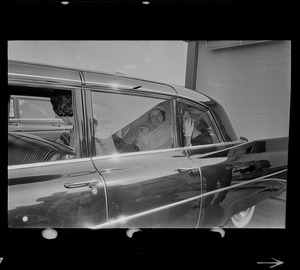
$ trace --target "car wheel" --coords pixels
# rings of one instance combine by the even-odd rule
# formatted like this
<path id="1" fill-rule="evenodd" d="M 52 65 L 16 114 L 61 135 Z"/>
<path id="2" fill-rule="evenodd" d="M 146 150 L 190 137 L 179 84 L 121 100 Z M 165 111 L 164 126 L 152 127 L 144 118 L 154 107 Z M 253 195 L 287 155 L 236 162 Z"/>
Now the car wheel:
<path id="1" fill-rule="evenodd" d="M 255 205 L 253 205 L 253 206 L 232 216 L 231 219 L 232 222 L 235 227 L 242 228 L 246 226 L 250 221 L 253 215 L 255 209 Z"/>

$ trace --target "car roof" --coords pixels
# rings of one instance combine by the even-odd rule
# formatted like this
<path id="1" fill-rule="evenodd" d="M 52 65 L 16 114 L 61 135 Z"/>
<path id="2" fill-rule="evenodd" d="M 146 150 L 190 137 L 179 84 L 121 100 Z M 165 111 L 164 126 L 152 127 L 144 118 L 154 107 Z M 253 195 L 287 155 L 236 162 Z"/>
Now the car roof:
<path id="1" fill-rule="evenodd" d="M 111 89 L 115 88 L 133 91 L 140 89 L 160 94 L 170 95 L 187 98 L 198 102 L 209 103 L 212 99 L 205 95 L 197 91 L 189 89 L 179 85 L 171 84 L 133 77 L 129 77 L 125 75 L 102 72 L 98 72 L 87 70 L 72 68 L 68 67 L 47 65 L 43 64 L 9 60 L 8 63 L 8 79 L 14 78 L 16 80 L 23 80 L 35 78 L 38 80 L 42 80 L 46 78 L 49 81 L 67 81 L 69 85 L 73 84 L 79 86 L 84 81 L 85 86 L 93 88 L 102 87 Z"/>

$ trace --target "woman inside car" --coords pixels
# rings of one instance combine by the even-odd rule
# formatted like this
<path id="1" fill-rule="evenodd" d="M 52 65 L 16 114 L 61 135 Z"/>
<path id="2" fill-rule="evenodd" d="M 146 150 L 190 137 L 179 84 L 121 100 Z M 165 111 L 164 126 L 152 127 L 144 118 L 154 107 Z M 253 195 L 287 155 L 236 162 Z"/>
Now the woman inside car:
<path id="1" fill-rule="evenodd" d="M 171 148 L 173 144 L 172 129 L 170 123 L 166 119 L 166 112 L 159 108 L 154 108 L 149 112 L 148 117 L 150 124 L 150 128 L 144 129 L 138 137 L 135 142 L 138 147 L 140 151 L 155 150 L 160 149 Z"/>
<path id="2" fill-rule="evenodd" d="M 213 143 L 213 139 L 208 131 L 208 125 L 204 119 L 203 119 L 201 111 L 192 107 L 188 107 L 187 110 L 184 110 L 183 117 L 183 125 L 185 140 L 185 146 L 191 146 L 209 144 Z"/>
<path id="3" fill-rule="evenodd" d="M 75 124 L 74 123 L 73 107 L 72 102 L 72 95 L 71 91 L 61 90 L 55 90 L 50 99 L 53 109 L 53 110 L 59 118 L 60 117 L 66 124 L 74 126 L 72 130 L 70 130 L 70 134 L 62 134 L 61 139 L 63 143 L 68 145 L 73 148 L 75 144 L 74 131 Z"/>

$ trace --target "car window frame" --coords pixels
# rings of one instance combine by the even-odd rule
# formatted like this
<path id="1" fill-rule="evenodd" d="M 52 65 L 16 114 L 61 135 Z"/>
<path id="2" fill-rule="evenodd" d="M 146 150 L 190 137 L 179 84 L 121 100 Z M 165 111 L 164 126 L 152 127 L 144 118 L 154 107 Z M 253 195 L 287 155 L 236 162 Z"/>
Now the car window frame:
<path id="1" fill-rule="evenodd" d="M 183 103 L 197 108 L 206 114 L 210 121 L 212 125 L 213 130 L 219 142 L 217 142 L 208 145 L 215 145 L 222 143 L 226 143 L 223 137 L 219 127 L 218 124 L 214 118 L 212 113 L 209 107 L 202 104 L 183 97 L 179 97 L 177 100 L 177 110 L 178 118 L 177 116 L 178 124 L 178 134 L 180 137 L 180 141 L 179 141 L 184 148 L 189 147 L 187 148 L 204 147 L 209 146 L 207 145 L 197 145 L 185 146 L 184 143 L 183 128 L 182 121 L 182 117 L 180 109 L 180 103 Z"/>
<path id="2" fill-rule="evenodd" d="M 94 87 L 88 86 L 84 88 L 85 100 L 85 108 L 86 112 L 87 132 L 88 139 L 87 139 L 90 157 L 99 159 L 104 158 L 115 157 L 116 154 L 110 155 L 96 155 L 95 142 L 94 132 L 93 127 L 92 92 L 115 94 L 131 96 L 138 96 L 146 98 L 155 98 L 162 99 L 162 101 L 169 101 L 170 103 L 172 123 L 172 129 L 174 142 L 172 148 L 160 149 L 143 151 L 120 153 L 117 154 L 118 156 L 129 155 L 139 155 L 147 153 L 152 153 L 158 151 L 171 151 L 175 149 L 179 148 L 178 139 L 177 129 L 176 112 L 176 104 L 177 94 L 168 94 L 152 92 L 142 87 L 137 90 L 118 88 L 108 88 L 101 86 L 96 86 Z"/>

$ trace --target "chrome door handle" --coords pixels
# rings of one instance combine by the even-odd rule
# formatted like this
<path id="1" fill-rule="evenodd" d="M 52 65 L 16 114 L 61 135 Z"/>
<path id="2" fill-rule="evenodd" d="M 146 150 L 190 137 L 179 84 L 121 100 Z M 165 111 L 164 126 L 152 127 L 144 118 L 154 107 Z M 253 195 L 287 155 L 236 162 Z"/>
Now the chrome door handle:
<path id="1" fill-rule="evenodd" d="M 98 185 L 99 183 L 100 185 L 100 181 L 98 180 L 89 180 L 87 181 L 80 182 L 66 183 L 64 184 L 65 188 L 73 188 L 88 187 L 92 188 Z"/>
<path id="2" fill-rule="evenodd" d="M 179 168 L 177 169 L 179 173 L 188 172 L 195 171 L 193 170 L 198 170 L 198 167 L 193 167 L 191 168 Z"/>

